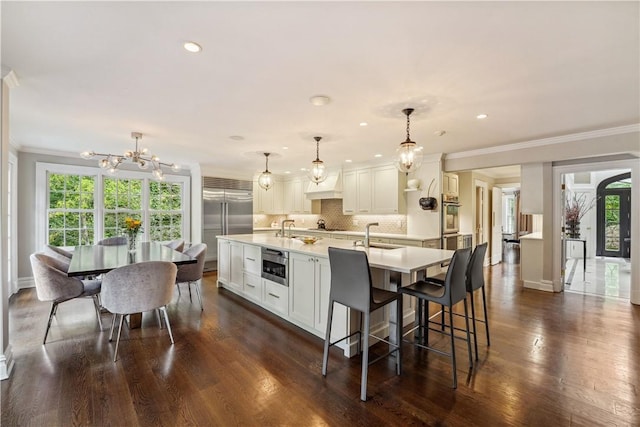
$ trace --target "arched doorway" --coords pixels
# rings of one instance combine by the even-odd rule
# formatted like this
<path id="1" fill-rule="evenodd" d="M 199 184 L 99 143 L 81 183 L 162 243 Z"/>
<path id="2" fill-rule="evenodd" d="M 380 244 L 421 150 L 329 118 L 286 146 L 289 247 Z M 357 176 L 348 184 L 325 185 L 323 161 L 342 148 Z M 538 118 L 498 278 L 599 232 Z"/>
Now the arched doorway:
<path id="1" fill-rule="evenodd" d="M 600 256 L 630 258 L 631 204 L 631 172 L 614 176 L 604 180 L 597 186 L 597 228 L 596 255 Z"/>

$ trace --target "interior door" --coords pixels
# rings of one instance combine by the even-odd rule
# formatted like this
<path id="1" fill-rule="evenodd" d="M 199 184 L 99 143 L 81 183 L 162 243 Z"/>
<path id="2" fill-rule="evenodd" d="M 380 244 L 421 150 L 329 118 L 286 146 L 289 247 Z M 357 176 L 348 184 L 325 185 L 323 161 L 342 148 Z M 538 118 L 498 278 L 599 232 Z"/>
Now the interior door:
<path id="1" fill-rule="evenodd" d="M 484 203 L 485 195 L 484 188 L 480 186 L 476 186 L 476 203 L 475 216 L 476 228 L 475 226 L 476 234 L 476 245 L 485 242 L 484 229 Z"/>
<path id="2" fill-rule="evenodd" d="M 492 266 L 502 261 L 502 233 L 503 229 L 502 224 L 502 189 L 498 187 L 492 187 L 492 213 L 491 236 L 491 255 L 490 262 Z"/>

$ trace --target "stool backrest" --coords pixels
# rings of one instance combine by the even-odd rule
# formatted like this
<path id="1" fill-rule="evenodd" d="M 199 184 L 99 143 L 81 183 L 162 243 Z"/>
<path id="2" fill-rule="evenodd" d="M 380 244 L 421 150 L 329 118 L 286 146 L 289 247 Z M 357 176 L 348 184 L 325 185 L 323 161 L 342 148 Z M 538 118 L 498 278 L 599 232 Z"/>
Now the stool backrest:
<path id="1" fill-rule="evenodd" d="M 483 287 L 484 285 L 484 277 L 483 268 L 484 260 L 488 245 L 486 241 L 485 243 L 476 246 L 475 250 L 474 250 L 470 260 L 466 275 L 466 285 L 468 293 Z"/>
<path id="2" fill-rule="evenodd" d="M 360 311 L 364 312 L 368 312 L 371 305 L 371 276 L 366 252 L 357 250 L 352 250 L 329 247 L 328 249 L 331 273 L 331 284 L 330 291 L 331 299 Z"/>
<path id="3" fill-rule="evenodd" d="M 466 297 L 466 274 L 471 254 L 471 248 L 464 248 L 455 251 L 448 268 L 445 278 L 445 285 L 446 289 L 450 294 L 450 301 L 453 303 L 460 301 Z"/>

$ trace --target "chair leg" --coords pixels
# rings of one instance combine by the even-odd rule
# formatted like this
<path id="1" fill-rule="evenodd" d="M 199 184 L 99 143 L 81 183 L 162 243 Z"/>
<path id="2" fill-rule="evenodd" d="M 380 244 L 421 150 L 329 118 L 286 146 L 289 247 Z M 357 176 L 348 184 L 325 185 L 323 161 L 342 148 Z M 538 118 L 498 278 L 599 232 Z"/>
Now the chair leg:
<path id="1" fill-rule="evenodd" d="M 425 320 L 424 327 L 424 338 L 423 336 L 424 345 L 427 346 L 429 345 L 429 301 L 425 300 L 423 302 L 423 307 L 424 313 L 423 315 Z"/>
<path id="2" fill-rule="evenodd" d="M 116 342 L 116 346 L 114 356 L 114 362 L 118 361 L 117 360 L 117 357 L 119 345 L 124 317 L 124 316 L 122 313 L 120 316 L 120 320 L 119 325 L 118 334 Z"/>
<path id="3" fill-rule="evenodd" d="M 102 330 L 103 327 L 102 324 L 100 312 L 100 304 L 99 300 L 98 295 L 93 295 L 92 297 L 94 304 L 99 325 L 99 329 Z"/>
<path id="4" fill-rule="evenodd" d="M 474 297 L 473 292 L 467 294 L 470 295 L 470 301 L 472 317 L 473 335 L 475 354 L 475 359 L 479 361 L 478 353 L 478 349 L 477 340 L 478 342 L 476 327 L 476 319 L 475 308 Z M 465 309 L 466 307 L 466 301 L 465 303 Z"/>
<path id="5" fill-rule="evenodd" d="M 176 286 L 178 290 L 179 296 L 180 298 L 181 294 L 181 290 L 179 284 L 180 283 L 176 283 Z"/>
<path id="6" fill-rule="evenodd" d="M 168 314 L 166 308 L 166 306 L 162 306 L 164 307 L 160 307 L 160 309 L 164 315 L 164 317 L 167 329 L 169 333 L 171 343 L 174 344 L 174 339 L 172 333 L 171 327 L 169 321 Z"/>
<path id="7" fill-rule="evenodd" d="M 445 306 L 443 305 L 441 305 L 441 330 L 444 331 L 445 329 Z M 448 308 L 451 310 L 451 307 Z"/>
<path id="8" fill-rule="evenodd" d="M 188 284 L 188 288 L 189 292 L 190 301 L 192 304 L 192 299 L 191 286 L 190 281 Z"/>
<path id="9" fill-rule="evenodd" d="M 156 315 L 160 329 L 162 329 L 164 328 L 164 324 L 160 311 L 160 309 L 155 309 L 154 311 Z"/>
<path id="10" fill-rule="evenodd" d="M 364 350 L 363 348 L 362 358 L 361 393 L 361 400 L 366 402 L 367 398 L 366 393 L 367 388 L 368 368 L 369 341 L 370 325 L 370 314 L 367 312 L 363 313 L 364 319 L 364 332 L 362 333 Z"/>
<path id="11" fill-rule="evenodd" d="M 453 311 L 450 306 L 449 311 L 449 320 L 451 325 L 450 329 L 451 347 L 452 370 L 453 378 L 453 388 L 456 389 L 457 387 L 457 378 L 456 361 L 454 336 L 453 319 Z"/>
<path id="12" fill-rule="evenodd" d="M 463 301 L 464 305 L 465 317 L 465 321 L 466 329 L 465 327 L 466 334 L 466 338 L 468 350 L 469 362 L 469 366 L 470 370 L 473 369 L 473 363 L 471 345 L 469 320 L 467 302 L 466 297 Z"/>
<path id="13" fill-rule="evenodd" d="M 402 341 L 403 319 L 403 301 L 404 295 L 401 294 L 397 300 L 397 329 L 396 334 L 397 338 L 397 342 L 396 361 L 397 375 L 401 375 L 402 351 Z"/>
<path id="14" fill-rule="evenodd" d="M 333 299 L 329 303 L 329 309 L 327 319 L 327 323 L 325 337 L 323 357 L 322 374 L 325 377 L 327 373 L 328 359 L 328 355 L 330 342 L 332 322 L 333 310 Z"/>
<path id="15" fill-rule="evenodd" d="M 487 341 L 487 346 L 491 346 L 490 345 L 489 324 L 487 312 L 487 306 L 484 286 L 481 288 L 482 290 L 483 307 L 484 313 L 484 317 L 486 333 Z"/>
<path id="16" fill-rule="evenodd" d="M 43 341 L 43 346 L 46 342 L 46 341 L 51 324 L 52 320 L 52 318 L 57 310 L 58 302 L 53 301 L 51 309 L 45 333 Z"/>
<path id="17" fill-rule="evenodd" d="M 201 285 L 201 282 L 195 281 L 196 282 L 191 282 L 189 283 L 189 287 L 191 287 L 191 283 L 193 283 L 195 288 L 195 291 L 199 301 L 201 307 L 201 311 L 203 311 L 203 305 L 200 291 L 199 289 Z"/>
<path id="18" fill-rule="evenodd" d="M 421 343 L 423 342 L 423 336 L 424 330 L 423 326 L 425 322 L 423 318 L 422 299 L 418 298 L 416 300 L 417 322 L 417 327 L 415 337 L 415 341 Z"/>
<path id="19" fill-rule="evenodd" d="M 109 342 L 111 342 L 112 341 L 114 329 L 117 317 L 117 314 L 113 314 L 111 329 L 109 337 Z"/>

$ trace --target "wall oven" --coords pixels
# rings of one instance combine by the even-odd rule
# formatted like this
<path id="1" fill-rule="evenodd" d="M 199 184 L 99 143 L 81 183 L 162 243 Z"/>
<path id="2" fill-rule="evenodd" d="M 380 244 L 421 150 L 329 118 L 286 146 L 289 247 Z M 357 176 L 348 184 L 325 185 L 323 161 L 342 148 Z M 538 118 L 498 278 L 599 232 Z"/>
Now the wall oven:
<path id="1" fill-rule="evenodd" d="M 460 205 L 456 196 L 443 195 L 441 206 L 442 215 L 441 219 L 442 233 L 443 236 L 448 234 L 459 233 L 459 211 Z"/>
<path id="2" fill-rule="evenodd" d="M 267 279 L 285 286 L 288 286 L 288 252 L 264 247 L 262 249 L 262 270 L 261 277 Z"/>

